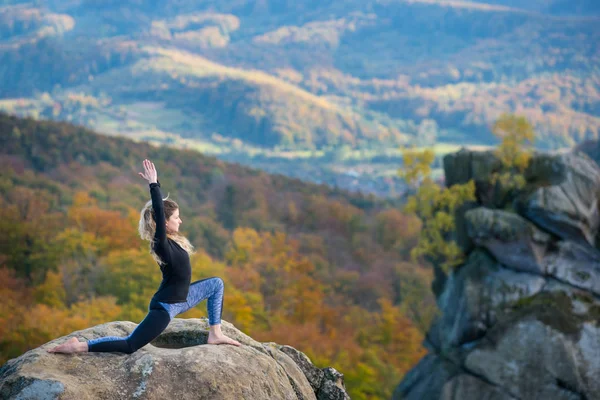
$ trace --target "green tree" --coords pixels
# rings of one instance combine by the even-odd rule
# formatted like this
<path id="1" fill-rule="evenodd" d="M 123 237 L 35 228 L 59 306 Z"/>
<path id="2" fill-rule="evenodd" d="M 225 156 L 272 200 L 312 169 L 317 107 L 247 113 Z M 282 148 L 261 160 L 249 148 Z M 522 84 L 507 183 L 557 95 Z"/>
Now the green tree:
<path id="1" fill-rule="evenodd" d="M 412 260 L 422 257 L 433 264 L 434 268 L 441 268 L 445 272 L 463 261 L 464 257 L 459 247 L 452 238 L 455 228 L 455 210 L 466 201 L 475 201 L 475 186 L 472 180 L 464 184 L 456 184 L 449 188 L 442 188 L 431 177 L 431 164 L 435 157 L 433 151 L 427 150 L 420 152 L 410 149 L 403 149 L 404 168 L 399 171 L 399 175 L 411 186 L 416 188 L 416 193 L 408 198 L 404 211 L 415 215 L 421 219 L 422 227 L 417 245 L 411 251 Z M 436 274 L 442 272 L 438 270 Z"/>
<path id="2" fill-rule="evenodd" d="M 530 162 L 533 153 L 534 131 L 532 126 L 525 117 L 509 114 L 503 114 L 494 124 L 492 128 L 493 134 L 502 140 L 495 153 L 502 163 L 502 170 L 492 176 L 492 184 L 500 183 L 505 190 L 517 190 L 523 188 L 525 185 L 524 173 Z"/>

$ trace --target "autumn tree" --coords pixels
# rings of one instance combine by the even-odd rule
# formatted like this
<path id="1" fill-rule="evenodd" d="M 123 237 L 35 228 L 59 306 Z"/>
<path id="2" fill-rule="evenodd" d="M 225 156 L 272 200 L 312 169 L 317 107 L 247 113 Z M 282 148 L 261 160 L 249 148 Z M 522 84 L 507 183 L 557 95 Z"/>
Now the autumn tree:
<path id="1" fill-rule="evenodd" d="M 0 198 L 0 233 L 3 239 L 0 243 L 0 252 L 4 257 L 6 266 L 16 271 L 18 277 L 25 277 L 30 284 L 36 284 L 42 281 L 47 270 L 53 267 L 57 263 L 51 247 L 51 242 L 56 230 L 61 224 L 59 213 L 49 213 L 49 198 L 27 187 L 17 187 L 8 192 L 7 201 Z"/>
<path id="2" fill-rule="evenodd" d="M 442 188 L 431 177 L 431 164 L 435 157 L 433 151 L 427 150 L 420 152 L 410 149 L 404 149 L 403 154 L 404 167 L 399 172 L 400 176 L 412 187 L 417 187 L 415 193 L 408 198 L 404 211 L 419 217 L 422 222 L 422 227 L 417 245 L 411 251 L 411 256 L 415 259 L 422 257 L 431 262 L 435 268 L 440 268 L 445 272 L 462 262 L 464 258 L 461 250 L 455 241 L 451 239 L 455 229 L 455 210 L 466 201 L 475 201 L 475 186 L 472 180 L 464 184 L 456 184 L 449 188 Z"/>
<path id="3" fill-rule="evenodd" d="M 517 190 L 523 188 L 525 185 L 524 173 L 529 165 L 533 152 L 532 147 L 535 139 L 533 127 L 525 117 L 509 114 L 503 114 L 494 124 L 492 128 L 493 134 L 501 140 L 500 145 L 496 148 L 495 153 L 501 162 L 502 166 L 502 170 L 492 175 L 492 184 L 500 183 L 505 190 Z"/>

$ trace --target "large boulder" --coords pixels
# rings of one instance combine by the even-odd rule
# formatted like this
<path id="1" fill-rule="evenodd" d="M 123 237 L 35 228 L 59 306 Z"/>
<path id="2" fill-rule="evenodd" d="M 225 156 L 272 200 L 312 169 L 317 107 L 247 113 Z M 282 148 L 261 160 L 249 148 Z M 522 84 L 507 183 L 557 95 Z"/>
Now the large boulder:
<path id="1" fill-rule="evenodd" d="M 494 325 L 496 321 L 496 310 L 501 306 L 533 295 L 539 292 L 545 284 L 545 280 L 542 276 L 526 273 L 519 273 L 502 267 L 485 251 L 478 249 L 471 253 L 466 263 L 449 276 L 443 292 L 437 300 L 441 315 L 432 326 L 430 333 L 430 344 L 444 352 L 455 347 L 474 341 L 482 337 L 490 326 Z"/>
<path id="2" fill-rule="evenodd" d="M 600 224 L 600 213 L 598 207 L 600 199 L 600 167 L 582 151 L 552 154 L 548 153 L 535 153 L 524 175 L 527 183 L 527 190 L 523 198 L 515 199 L 504 189 L 497 184 L 492 184 L 492 177 L 494 173 L 501 171 L 502 164 L 493 151 L 478 152 L 462 149 L 460 151 L 446 155 L 443 160 L 446 186 L 465 183 L 472 179 L 476 185 L 476 197 L 479 204 L 491 208 L 502 208 L 517 200 L 516 208 L 518 212 L 548 231 L 564 239 L 595 245 L 595 240 Z"/>
<path id="3" fill-rule="evenodd" d="M 275 343 L 259 343 L 223 320 L 223 332 L 243 344 L 239 347 L 228 345 L 206 345 L 209 325 L 207 319 L 176 319 L 172 321 L 164 332 L 152 342 L 131 355 L 119 353 L 90 353 L 64 354 L 46 353 L 48 349 L 73 337 L 88 339 L 104 336 L 126 336 L 138 326 L 131 322 L 112 322 L 76 332 L 43 345 L 7 362 L 0 370 L 0 399 L 149 399 L 305 399 L 349 399 L 343 384 L 343 376 L 332 368 L 320 369 L 314 366 L 304 354 L 290 346 L 281 346 Z M 305 372 L 309 369 L 313 371 L 308 377 Z M 297 362 L 298 358 L 303 360 L 301 366 Z"/>
<path id="4" fill-rule="evenodd" d="M 588 140 L 581 143 L 574 148 L 574 153 L 580 153 L 578 152 L 584 153 L 588 156 L 598 164 L 600 164 L 600 140 Z"/>
<path id="5" fill-rule="evenodd" d="M 596 163 L 588 157 L 582 154 L 567 153 L 555 156 L 552 160 L 553 167 L 547 168 L 547 174 L 553 174 L 553 178 L 561 181 L 556 184 L 540 187 L 531 194 L 520 201 L 518 208 L 520 213 L 539 226 L 565 240 L 570 240 L 585 244 L 595 245 L 596 236 L 600 223 L 600 215 L 598 206 L 600 199 L 600 169 Z"/>
<path id="6" fill-rule="evenodd" d="M 443 387 L 447 381 L 451 379 L 459 373 L 460 369 L 453 363 L 446 360 L 439 356 L 432 354 L 428 354 L 419 362 L 417 366 L 407 373 L 404 379 L 399 386 L 397 386 L 393 394 L 393 399 L 404 400 L 436 399 L 440 397 Z"/>
<path id="7" fill-rule="evenodd" d="M 498 399 L 600 400 L 600 270 L 600 252 L 596 246 L 599 221 L 600 168 L 585 155 L 578 153 L 554 154 L 536 154 L 525 173 L 527 184 L 522 192 L 512 191 L 508 203 L 506 193 L 490 183 L 490 174 L 498 171 L 498 161 L 492 152 L 475 153 L 463 150 L 444 159 L 447 184 L 464 183 L 470 178 L 479 183 L 476 203 L 463 207 L 457 235 L 462 248 L 468 252 L 465 263 L 450 272 L 437 298 L 440 314 L 429 329 L 424 344 L 430 352 L 416 367 L 409 371 L 394 392 L 393 398 L 406 400 L 429 399 L 457 400 Z"/>
<path id="8" fill-rule="evenodd" d="M 516 214 L 501 210 L 493 210 L 483 207 L 468 211 L 465 215 L 468 235 L 477 245 L 488 250 L 499 263 L 513 270 L 541 275 L 548 275 L 579 288 L 586 289 L 595 294 L 600 295 L 600 251 L 588 245 L 565 240 L 561 241 L 554 240 L 552 236 L 536 227 L 533 223 Z"/>
<path id="9" fill-rule="evenodd" d="M 467 183 L 470 179 L 479 182 L 487 182 L 493 173 L 499 171 L 502 166 L 501 162 L 495 155 L 493 151 L 485 151 L 481 152 L 473 151 L 463 148 L 457 152 L 448 154 L 443 157 L 443 161 L 445 176 L 445 182 L 448 187 L 458 184 Z"/>
<path id="10" fill-rule="evenodd" d="M 514 400 L 514 397 L 495 386 L 476 376 L 467 373 L 463 373 L 452 378 L 452 379 L 445 383 L 439 397 L 450 400 L 478 399 L 495 400 Z"/>
<path id="11" fill-rule="evenodd" d="M 600 399 L 600 338 L 600 306 L 583 297 L 578 300 L 578 306 L 574 306 L 572 297 L 562 291 L 542 293 L 520 302 L 488 333 L 486 339 L 465 358 L 465 367 L 474 374 L 482 377 L 497 387 L 501 387 L 515 398 L 528 399 Z"/>
<path id="12" fill-rule="evenodd" d="M 475 181 L 476 190 L 475 194 L 479 203 L 491 207 L 501 206 L 506 201 L 504 194 L 499 186 L 491 183 L 490 179 L 494 173 L 500 171 L 502 164 L 500 160 L 496 157 L 493 151 L 477 152 L 471 151 L 464 148 L 457 152 L 445 155 L 443 159 L 446 186 L 450 187 L 456 184 L 463 184 L 471 180 Z"/>
<path id="13" fill-rule="evenodd" d="M 502 306 L 495 308 L 494 323 L 475 341 L 431 352 L 414 368 L 409 372 L 395 390 L 393 398 L 398 400 L 437 399 L 449 400 L 492 399 L 600 399 L 600 340 L 600 299 L 570 285 L 551 280 L 539 291 L 529 297 L 519 296 L 518 301 L 502 302 Z"/>
<path id="14" fill-rule="evenodd" d="M 589 246 L 567 241 L 561 241 L 556 244 L 557 250 L 550 253 L 544 258 L 544 268 L 547 274 L 556 278 L 561 281 L 569 284 L 574 287 L 587 290 L 595 295 L 600 296 L 600 251 Z"/>
<path id="15" fill-rule="evenodd" d="M 494 210 L 482 207 L 468 211 L 465 215 L 467 226 L 467 233 L 474 243 L 489 250 L 499 262 L 505 265 L 521 271 L 534 273 L 539 275 L 544 273 L 542 261 L 551 242 L 551 236 L 537 228 L 533 224 L 516 214 L 501 210 Z"/>

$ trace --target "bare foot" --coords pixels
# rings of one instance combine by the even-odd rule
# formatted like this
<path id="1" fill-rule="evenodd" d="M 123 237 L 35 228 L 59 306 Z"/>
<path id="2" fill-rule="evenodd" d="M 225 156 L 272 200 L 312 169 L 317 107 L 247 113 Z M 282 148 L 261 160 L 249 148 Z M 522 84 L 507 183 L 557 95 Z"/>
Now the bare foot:
<path id="1" fill-rule="evenodd" d="M 46 350 L 51 353 L 74 353 L 83 352 L 87 351 L 85 347 L 87 347 L 87 343 L 83 342 L 79 342 L 79 341 L 75 336 L 66 342 L 51 349 Z"/>
<path id="2" fill-rule="evenodd" d="M 242 345 L 237 341 L 224 335 L 225 334 L 216 335 L 209 331 L 209 335 L 207 343 L 210 344 L 229 344 L 237 346 L 238 346 Z"/>

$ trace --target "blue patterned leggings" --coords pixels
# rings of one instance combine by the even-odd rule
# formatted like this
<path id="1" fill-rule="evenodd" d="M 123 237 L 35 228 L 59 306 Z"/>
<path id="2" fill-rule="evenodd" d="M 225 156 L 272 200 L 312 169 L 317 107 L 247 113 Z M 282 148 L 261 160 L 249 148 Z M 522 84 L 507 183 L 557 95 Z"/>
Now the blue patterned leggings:
<path id="1" fill-rule="evenodd" d="M 167 326 L 175 316 L 194 307 L 204 299 L 208 299 L 207 306 L 210 325 L 220 324 L 222 315 L 224 291 L 224 285 L 222 279 L 218 277 L 212 277 L 193 282 L 190 286 L 186 302 L 174 303 L 165 303 L 157 301 L 153 298 L 149 305 L 149 312 L 142 322 L 137 326 L 131 334 L 125 337 L 119 337 L 111 336 L 92 339 L 87 342 L 89 352 L 121 352 L 131 354 L 155 339 Z"/>

